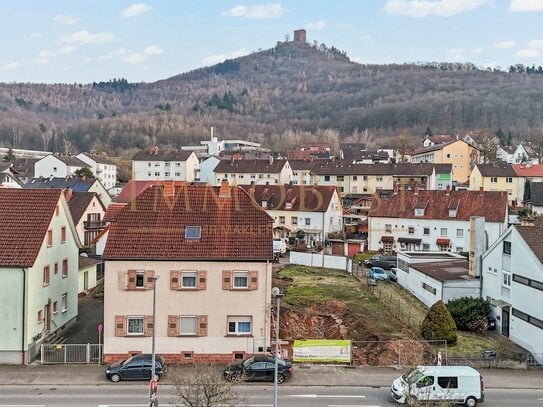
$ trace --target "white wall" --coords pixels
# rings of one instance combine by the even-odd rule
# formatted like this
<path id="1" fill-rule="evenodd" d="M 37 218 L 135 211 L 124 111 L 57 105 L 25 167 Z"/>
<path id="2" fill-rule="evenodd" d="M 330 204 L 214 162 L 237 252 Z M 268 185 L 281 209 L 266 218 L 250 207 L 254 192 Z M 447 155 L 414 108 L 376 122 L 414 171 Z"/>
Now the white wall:
<path id="1" fill-rule="evenodd" d="M 326 255 L 311 253 L 289 251 L 289 263 L 293 264 L 297 264 L 314 267 L 321 267 L 342 270 L 352 274 L 352 260 L 348 256 Z"/>
<path id="2" fill-rule="evenodd" d="M 66 177 L 67 175 L 71 175 L 66 164 L 53 155 L 49 155 L 35 162 L 34 167 L 34 177 Z"/>
<path id="3" fill-rule="evenodd" d="M 193 151 L 186 161 L 177 161 L 173 160 L 169 161 L 146 161 L 132 160 L 132 180 L 158 180 L 162 181 L 166 180 L 171 181 L 182 181 L 193 182 L 199 167 L 199 161 L 195 153 Z"/>
<path id="4" fill-rule="evenodd" d="M 200 181 L 205 183 L 209 185 L 215 185 L 215 175 L 214 170 L 220 161 L 218 157 L 212 156 L 203 160 L 200 164 Z"/>
<path id="5" fill-rule="evenodd" d="M 78 293 L 85 291 L 85 283 L 84 285 L 85 272 L 87 275 L 87 289 L 95 288 L 97 280 L 97 264 L 89 267 L 79 270 L 78 275 Z"/>

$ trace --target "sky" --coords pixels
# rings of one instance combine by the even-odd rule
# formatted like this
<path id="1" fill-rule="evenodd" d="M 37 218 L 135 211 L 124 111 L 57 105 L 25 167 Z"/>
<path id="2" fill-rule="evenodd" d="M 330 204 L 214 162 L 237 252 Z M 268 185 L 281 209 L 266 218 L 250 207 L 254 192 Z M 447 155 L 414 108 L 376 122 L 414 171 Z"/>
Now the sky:
<path id="1" fill-rule="evenodd" d="M 276 42 L 293 37 L 293 30 L 306 28 L 308 43 L 316 41 L 346 51 L 351 60 L 365 64 L 417 62 L 471 62 L 480 67 L 499 67 L 506 69 L 513 64 L 543 65 L 543 0 L 287 0 L 283 1 L 177 0 L 0 0 L 0 25 L 4 34 L 0 36 L 0 82 L 65 83 L 87 83 L 125 77 L 129 82 L 152 82 L 205 66 L 275 46 Z"/>

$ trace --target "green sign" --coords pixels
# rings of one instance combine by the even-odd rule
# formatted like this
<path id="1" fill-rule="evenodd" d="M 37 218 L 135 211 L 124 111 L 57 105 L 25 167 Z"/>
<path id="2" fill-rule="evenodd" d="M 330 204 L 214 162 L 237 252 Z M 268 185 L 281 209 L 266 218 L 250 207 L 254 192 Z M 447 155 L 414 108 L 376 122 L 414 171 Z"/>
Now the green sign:
<path id="1" fill-rule="evenodd" d="M 347 340 L 307 339 L 309 340 L 295 340 L 293 346 L 293 362 L 304 362 L 351 363 L 351 341 Z"/>
<path id="2" fill-rule="evenodd" d="M 437 179 L 440 180 L 451 180 L 451 175 L 450 173 L 446 173 L 444 174 L 437 174 Z"/>

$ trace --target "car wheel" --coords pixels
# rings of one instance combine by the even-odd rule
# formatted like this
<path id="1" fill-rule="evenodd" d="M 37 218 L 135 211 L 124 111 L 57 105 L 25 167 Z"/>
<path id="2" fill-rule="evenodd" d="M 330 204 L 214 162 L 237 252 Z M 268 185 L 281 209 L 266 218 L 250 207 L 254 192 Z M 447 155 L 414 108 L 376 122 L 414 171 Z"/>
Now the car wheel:
<path id="1" fill-rule="evenodd" d="M 283 374 L 279 373 L 278 372 L 277 378 L 277 382 L 278 384 L 282 384 L 285 380 L 285 376 Z"/>
<path id="2" fill-rule="evenodd" d="M 466 399 L 465 405 L 468 407 L 475 407 L 477 405 L 477 401 L 474 397 L 470 397 Z"/>
<path id="3" fill-rule="evenodd" d="M 230 375 L 230 381 L 234 383 L 239 383 L 241 382 L 243 378 L 241 373 L 239 372 L 235 372 Z"/>
<path id="4" fill-rule="evenodd" d="M 114 383 L 116 383 L 120 381 L 121 380 L 121 376 L 118 374 L 112 374 L 110 378 L 110 380 Z"/>

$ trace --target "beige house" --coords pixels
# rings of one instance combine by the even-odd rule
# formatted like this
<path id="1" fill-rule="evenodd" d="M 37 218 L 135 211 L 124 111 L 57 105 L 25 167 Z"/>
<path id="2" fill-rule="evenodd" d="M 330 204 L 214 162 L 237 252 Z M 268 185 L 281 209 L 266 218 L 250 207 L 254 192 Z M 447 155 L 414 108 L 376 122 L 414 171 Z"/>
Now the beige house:
<path id="1" fill-rule="evenodd" d="M 264 353 L 270 345 L 271 265 L 273 256 L 272 219 L 254 203 L 243 189 L 223 183 L 220 187 L 197 185 L 176 186 L 172 185 L 154 186 L 145 190 L 128 205 L 117 212 L 110 225 L 104 254 L 105 274 L 104 309 L 104 361 L 110 361 L 125 358 L 132 353 L 151 352 L 153 326 L 155 327 L 156 351 L 170 363 L 227 362 L 255 353 Z M 156 311 L 154 319 L 152 303 L 154 283 L 156 292 Z"/>
<path id="2" fill-rule="evenodd" d="M 282 159 L 273 159 L 271 156 L 268 160 L 254 159 L 256 160 L 242 159 L 224 160 L 219 162 L 214 170 L 216 186 L 220 184 L 222 180 L 226 180 L 234 185 L 244 185 L 257 184 L 262 185 L 287 184 L 292 181 L 293 171 L 288 160 Z"/>

